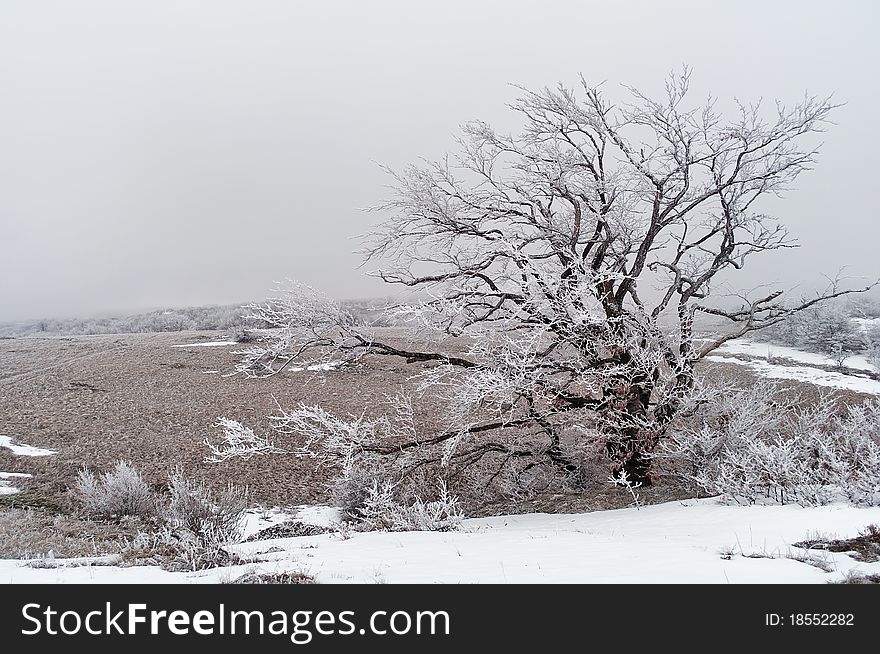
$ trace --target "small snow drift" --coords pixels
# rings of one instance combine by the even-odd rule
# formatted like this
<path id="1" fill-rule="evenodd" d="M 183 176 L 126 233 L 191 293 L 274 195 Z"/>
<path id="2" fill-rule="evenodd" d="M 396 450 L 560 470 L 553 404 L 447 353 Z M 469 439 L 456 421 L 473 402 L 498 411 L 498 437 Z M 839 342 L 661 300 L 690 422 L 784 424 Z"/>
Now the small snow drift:
<path id="1" fill-rule="evenodd" d="M 34 447 L 24 444 L 14 444 L 11 436 L 4 435 L 0 435 L 0 447 L 7 448 L 16 456 L 47 456 L 57 454 L 55 450 Z"/>
<path id="2" fill-rule="evenodd" d="M 300 505 L 292 508 L 292 512 L 278 507 L 247 510 L 245 515 L 242 533 L 243 539 L 249 539 L 262 531 L 289 521 L 294 521 L 305 525 L 329 529 L 336 527 L 342 522 L 342 515 L 338 508 L 326 506 L 314 506 Z"/>
<path id="3" fill-rule="evenodd" d="M 337 507 L 313 505 L 299 507 L 295 517 L 299 521 L 310 525 L 329 528 L 337 525 L 343 521 L 343 516 L 341 511 Z"/>
<path id="4" fill-rule="evenodd" d="M 10 479 L 17 478 L 29 478 L 33 476 L 26 473 L 4 472 L 0 472 L 0 495 L 11 495 L 20 492 L 20 490 L 12 485 Z"/>
<path id="5" fill-rule="evenodd" d="M 275 507 L 267 509 L 250 509 L 245 513 L 242 528 L 242 538 L 246 539 L 257 534 L 261 531 L 283 523 L 291 519 L 291 514 L 280 508 Z"/>
<path id="6" fill-rule="evenodd" d="M 177 348 L 202 347 L 217 347 L 239 345 L 239 343 L 232 341 L 213 341 L 209 342 L 203 342 L 183 344 L 177 344 L 171 346 Z"/>

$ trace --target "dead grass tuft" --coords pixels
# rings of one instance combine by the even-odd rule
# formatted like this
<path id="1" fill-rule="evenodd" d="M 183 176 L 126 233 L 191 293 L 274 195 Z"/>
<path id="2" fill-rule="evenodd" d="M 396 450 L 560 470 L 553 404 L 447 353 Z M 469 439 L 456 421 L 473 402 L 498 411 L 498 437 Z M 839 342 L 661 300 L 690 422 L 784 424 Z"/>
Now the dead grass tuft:
<path id="1" fill-rule="evenodd" d="M 871 523 L 858 536 L 848 539 L 816 539 L 796 543 L 794 547 L 835 552 L 846 553 L 856 560 L 863 562 L 875 562 L 880 560 L 880 526 Z"/>
<path id="2" fill-rule="evenodd" d="M 30 559 L 44 557 L 50 552 L 56 557 L 102 556 L 122 552 L 127 540 L 136 534 L 139 524 L 134 521 L 123 521 L 119 523 L 108 523 L 85 520 L 74 516 L 52 513 L 38 508 L 0 508 L 0 558 L 17 559 Z"/>

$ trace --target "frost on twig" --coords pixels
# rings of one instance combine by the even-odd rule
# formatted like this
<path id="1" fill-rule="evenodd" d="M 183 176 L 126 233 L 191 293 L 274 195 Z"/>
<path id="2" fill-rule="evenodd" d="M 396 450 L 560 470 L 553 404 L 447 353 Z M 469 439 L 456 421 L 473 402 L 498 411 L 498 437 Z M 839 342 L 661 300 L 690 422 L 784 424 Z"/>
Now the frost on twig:
<path id="1" fill-rule="evenodd" d="M 397 497 L 395 484 L 387 480 L 383 482 L 374 481 L 367 491 L 366 498 L 353 516 L 364 530 L 407 531 L 417 530 L 426 531 L 449 531 L 457 528 L 464 517 L 458 505 L 458 499 L 449 493 L 446 484 L 443 480 L 438 480 L 438 499 L 427 502 L 417 495 L 408 503 L 404 503 Z"/>
<path id="2" fill-rule="evenodd" d="M 269 417 L 273 437 L 257 435 L 252 428 L 244 426 L 240 422 L 223 417 L 219 418 L 217 425 L 222 431 L 219 442 L 205 440 L 211 452 L 210 461 L 223 461 L 235 458 L 249 458 L 256 455 L 283 454 L 316 459 L 320 464 L 348 468 L 359 455 L 368 450 L 379 452 L 389 447 L 388 443 L 409 443 L 415 438 L 412 398 L 399 394 L 385 400 L 393 410 L 376 418 L 367 418 L 364 414 L 343 418 L 325 410 L 319 406 L 299 405 L 296 409 L 286 410 L 279 406 L 278 413 Z"/>
<path id="3" fill-rule="evenodd" d="M 291 450 L 279 447 L 267 438 L 256 434 L 252 428 L 245 426 L 239 422 L 225 417 L 220 417 L 217 424 L 222 430 L 222 437 L 219 443 L 206 438 L 205 443 L 212 453 L 207 459 L 212 462 L 220 462 L 235 458 L 249 458 L 256 455 L 273 454 L 292 454 Z"/>
<path id="4" fill-rule="evenodd" d="M 288 279 L 285 284 L 277 284 L 274 295 L 264 303 L 245 305 L 245 309 L 250 312 L 243 318 L 269 326 L 250 330 L 254 344 L 234 352 L 241 357 L 235 368 L 235 372 L 250 377 L 268 377 L 279 373 L 292 364 L 304 366 L 320 366 L 338 362 L 337 346 L 349 330 L 353 328 L 355 321 L 340 305 L 312 287 Z"/>

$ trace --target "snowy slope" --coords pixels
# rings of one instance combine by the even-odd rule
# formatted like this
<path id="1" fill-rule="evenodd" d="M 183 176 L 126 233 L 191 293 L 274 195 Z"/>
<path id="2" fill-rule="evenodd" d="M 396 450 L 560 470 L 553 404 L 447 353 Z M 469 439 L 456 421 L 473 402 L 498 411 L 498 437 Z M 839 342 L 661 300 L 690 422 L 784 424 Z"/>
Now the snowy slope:
<path id="1" fill-rule="evenodd" d="M 611 511 L 560 515 L 534 514 L 466 520 L 462 532 L 353 533 L 348 539 L 337 534 L 247 542 L 235 547 L 238 552 L 264 559 L 258 563 L 193 573 L 169 573 L 150 567 L 81 566 L 40 569 L 25 567 L 22 561 L 0 561 L 0 582 L 214 583 L 228 581 L 248 572 L 275 573 L 287 570 L 305 571 L 322 583 L 433 582 L 449 583 L 536 582 L 559 583 L 822 583 L 839 579 L 849 570 L 880 573 L 880 563 L 859 563 L 845 554 L 815 553 L 832 573 L 786 556 L 806 553 L 791 544 L 815 535 L 852 537 L 870 523 L 880 523 L 880 508 L 771 506 L 750 507 L 721 505 L 714 498 Z"/>
<path id="2" fill-rule="evenodd" d="M 772 379 L 790 380 L 827 387 L 869 394 L 880 395 L 880 381 L 870 378 L 869 374 L 879 372 L 864 356 L 851 356 L 845 360 L 844 365 L 851 370 L 864 371 L 864 375 L 826 369 L 834 365 L 833 361 L 823 355 L 802 351 L 794 348 L 743 339 L 737 339 L 726 343 L 706 357 L 707 361 L 745 366 L 759 376 Z"/>
<path id="3" fill-rule="evenodd" d="M 785 359 L 810 366 L 835 366 L 835 361 L 823 355 L 804 351 L 789 347 L 769 343 L 752 341 L 745 339 L 737 339 L 725 343 L 716 352 L 727 354 L 741 354 L 766 360 L 777 359 Z M 843 366 L 849 368 L 874 372 L 878 371 L 864 356 L 858 355 L 848 356 L 843 362 Z"/>
<path id="4" fill-rule="evenodd" d="M 880 381 L 807 366 L 792 366 L 780 365 L 761 360 L 745 360 L 729 356 L 709 355 L 705 360 L 744 366 L 755 372 L 758 376 L 772 379 L 791 380 L 815 385 L 876 395 L 880 395 Z"/>

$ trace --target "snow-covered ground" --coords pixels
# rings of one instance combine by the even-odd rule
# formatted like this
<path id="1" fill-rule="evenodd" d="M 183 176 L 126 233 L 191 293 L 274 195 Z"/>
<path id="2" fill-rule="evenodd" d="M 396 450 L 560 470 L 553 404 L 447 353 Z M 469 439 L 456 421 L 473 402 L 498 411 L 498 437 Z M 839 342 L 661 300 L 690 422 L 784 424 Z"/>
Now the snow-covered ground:
<path id="1" fill-rule="evenodd" d="M 880 395 L 880 381 L 869 377 L 826 369 L 836 363 L 823 355 L 802 351 L 794 348 L 743 339 L 737 339 L 726 343 L 705 358 L 709 361 L 739 365 L 749 368 L 759 376 L 774 379 L 790 380 L 863 393 Z M 844 362 L 844 366 L 850 369 L 867 373 L 880 372 L 864 356 L 850 356 Z"/>
<path id="2" fill-rule="evenodd" d="M 254 535 L 268 528 L 282 523 L 294 517 L 290 512 L 275 507 L 270 509 L 248 511 L 245 516 L 244 523 L 242 530 L 242 538 L 244 539 Z"/>
<path id="3" fill-rule="evenodd" d="M 12 437 L 7 435 L 0 435 L 0 448 L 5 448 L 11 451 L 14 456 L 37 457 L 54 455 L 58 452 L 54 450 L 35 447 L 21 443 L 15 443 Z M 5 495 L 17 494 L 21 490 L 13 485 L 12 479 L 23 479 L 32 477 L 32 475 L 27 473 L 9 472 L 0 472 L 0 496 Z"/>
<path id="4" fill-rule="evenodd" d="M 171 346 L 177 348 L 200 347 L 218 347 L 227 346 L 238 345 L 239 343 L 235 341 L 211 341 L 209 342 L 202 342 L 183 344 L 179 344 L 173 345 Z"/>
<path id="5" fill-rule="evenodd" d="M 783 359 L 812 366 L 835 366 L 836 362 L 822 354 L 811 353 L 789 347 L 743 339 L 737 339 L 725 343 L 716 352 L 727 354 L 739 354 L 768 360 Z M 846 358 L 843 362 L 844 367 L 872 372 L 879 372 L 875 366 L 868 362 L 866 357 L 859 355 L 854 355 Z"/>
<path id="6" fill-rule="evenodd" d="M 880 508 L 858 508 L 842 505 L 806 508 L 795 506 L 726 506 L 713 498 L 583 514 L 533 514 L 466 520 L 460 532 L 352 533 L 251 541 L 235 547 L 240 554 L 261 559 L 257 563 L 190 573 L 170 573 L 155 567 L 115 567 L 106 560 L 54 560 L 51 567 L 28 567 L 24 561 L 0 560 L 0 582 L 212 583 L 231 580 L 245 573 L 307 572 L 323 583 L 497 583 L 533 582 L 566 583 L 822 583 L 840 579 L 849 571 L 880 574 L 880 563 L 861 563 L 843 553 L 811 552 L 793 547 L 793 543 L 812 537 L 852 537 L 871 523 L 880 523 Z M 333 513 L 313 508 L 297 517 L 325 523 Z M 797 559 L 807 555 L 831 572 Z"/>
<path id="7" fill-rule="evenodd" d="M 796 381 L 845 390 L 849 390 L 862 393 L 880 395 L 880 381 L 806 366 L 790 366 L 774 364 L 763 360 L 744 360 L 729 356 L 711 355 L 705 358 L 710 361 L 740 365 L 750 368 L 761 377 Z"/>

